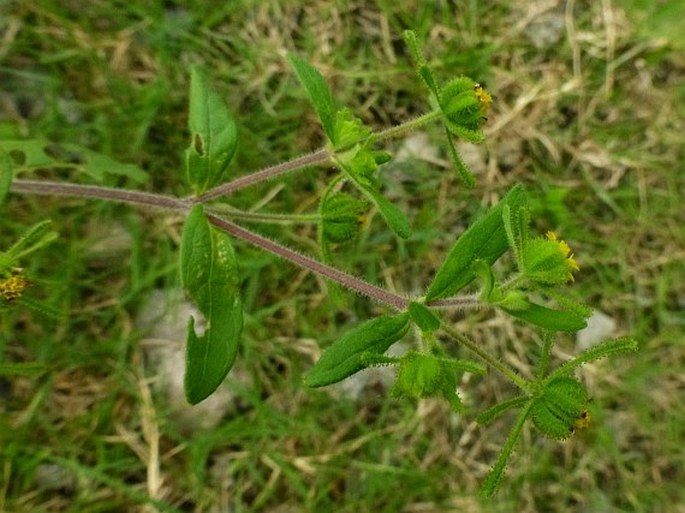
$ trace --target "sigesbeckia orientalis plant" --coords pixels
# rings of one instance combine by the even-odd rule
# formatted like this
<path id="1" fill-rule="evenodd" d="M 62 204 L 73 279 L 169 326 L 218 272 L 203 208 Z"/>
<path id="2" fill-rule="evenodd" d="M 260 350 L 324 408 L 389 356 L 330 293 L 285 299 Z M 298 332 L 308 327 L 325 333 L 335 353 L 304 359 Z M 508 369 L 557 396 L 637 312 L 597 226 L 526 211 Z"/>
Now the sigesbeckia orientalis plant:
<path id="1" fill-rule="evenodd" d="M 581 365 L 600 358 L 636 350 L 636 342 L 627 338 L 613 339 L 592 347 L 550 371 L 550 356 L 555 333 L 577 331 L 585 326 L 590 309 L 568 298 L 562 290 L 580 269 L 568 245 L 550 231 L 545 237 L 532 234 L 526 192 L 518 184 L 459 236 L 421 297 L 409 297 L 396 294 L 343 271 L 333 265 L 332 245 L 352 240 L 361 228 L 364 215 L 375 208 L 396 237 L 411 238 L 411 225 L 403 211 L 383 195 L 379 168 L 393 157 L 382 146 L 383 142 L 434 122 L 442 125 L 451 159 L 464 186 L 471 187 L 476 182 L 458 152 L 454 138 L 478 144 L 484 140 L 483 126 L 493 97 L 473 79 L 461 75 L 441 84 L 429 68 L 413 32 L 403 34 L 432 109 L 426 114 L 383 131 L 372 131 L 348 109 L 339 107 L 320 72 L 301 57 L 291 54 L 287 57 L 319 117 L 327 142 L 324 147 L 304 156 L 229 180 L 238 140 L 236 126 L 224 103 L 200 70 L 192 69 L 189 112 L 190 143 L 185 155 L 185 176 L 193 195 L 184 198 L 96 186 L 21 179 L 16 177 L 41 167 L 79 166 L 97 180 L 107 173 L 117 173 L 142 181 L 143 172 L 132 166 L 122 166 L 84 149 L 66 148 L 81 158 L 65 163 L 41 141 L 0 141 L 0 203 L 8 193 L 46 194 L 95 198 L 169 210 L 186 216 L 180 244 L 180 271 L 183 288 L 205 317 L 208 325 L 201 335 L 190 318 L 187 330 L 185 389 L 187 400 L 194 405 L 209 397 L 225 379 L 239 352 L 243 318 L 239 261 L 232 242 L 237 238 L 387 306 L 390 313 L 365 321 L 345 333 L 325 350 L 303 381 L 312 388 L 334 384 L 370 366 L 394 366 L 397 370 L 393 396 L 415 399 L 433 397 L 442 398 L 458 413 L 465 409 L 456 389 L 462 373 L 484 374 L 489 366 L 514 384 L 519 394 L 487 409 L 477 417 L 480 423 L 489 423 L 511 408 L 520 411 L 498 458 L 482 485 L 482 493 L 488 497 L 496 490 L 523 425 L 529 418 L 544 437 L 562 440 L 589 424 L 588 391 L 572 373 Z M 253 220 L 248 213 L 227 205 L 225 199 L 245 187 L 314 165 L 326 165 L 337 170 L 321 195 L 317 211 L 310 216 L 318 223 L 319 258 L 304 255 L 236 223 L 236 219 Z M 522 377 L 482 343 L 455 329 L 443 312 L 470 307 L 499 309 L 543 331 L 543 342 L 533 380 Z M 32 227 L 21 240 L 0 255 L 0 309 L 23 303 L 50 314 L 48 307 L 30 299 L 30 281 L 21 268 L 21 261 L 56 237 L 45 220 Z M 492 266 L 509 250 L 518 266 L 514 275 L 499 277 Z M 445 338 L 453 340 L 470 351 L 474 359 L 454 359 L 444 349 Z M 401 356 L 385 355 L 390 346 L 411 334 L 416 346 Z M 473 282 L 480 286 L 477 294 L 461 294 Z M 260 221 L 281 220 L 264 214 Z"/>

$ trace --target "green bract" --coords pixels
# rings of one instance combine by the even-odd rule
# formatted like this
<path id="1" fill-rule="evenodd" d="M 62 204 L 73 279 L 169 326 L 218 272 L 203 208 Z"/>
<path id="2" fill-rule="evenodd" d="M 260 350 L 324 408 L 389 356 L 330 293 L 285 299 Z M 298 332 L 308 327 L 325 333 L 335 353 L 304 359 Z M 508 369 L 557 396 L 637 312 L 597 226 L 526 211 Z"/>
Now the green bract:
<path id="1" fill-rule="evenodd" d="M 458 173 L 461 180 L 463 181 L 467 188 L 473 188 L 475 184 L 475 178 L 464 162 L 456 148 L 449 131 L 449 127 L 445 127 L 446 136 L 446 140 L 448 144 L 448 148 L 451 159 Z"/>
<path id="2" fill-rule="evenodd" d="M 335 120 L 334 131 L 330 139 L 333 146 L 333 151 L 338 152 L 346 150 L 358 143 L 361 143 L 369 138 L 372 132 L 368 127 L 364 126 L 362 120 L 356 117 L 347 109 L 342 109 L 336 112 Z"/>
<path id="3" fill-rule="evenodd" d="M 186 151 L 186 175 L 188 182 L 194 189 L 197 195 L 201 193 L 223 181 L 225 177 L 227 168 L 234 155 L 237 144 L 237 131 L 235 123 L 226 106 L 219 95 L 209 87 L 206 77 L 199 70 L 194 68 L 191 74 L 191 81 L 188 125 L 191 135 L 191 142 L 189 147 Z"/>
<path id="4" fill-rule="evenodd" d="M 470 361 L 450 359 L 423 352 L 411 351 L 403 356 L 400 360 L 396 383 L 393 389 L 393 394 L 400 397 L 408 397 L 416 399 L 434 397 L 441 397 L 449 402 L 454 411 L 463 411 L 463 405 L 457 393 L 457 387 L 459 373 L 466 371 L 482 375 L 484 369 L 481 365 Z"/>
<path id="5" fill-rule="evenodd" d="M 52 222 L 48 219 L 37 223 L 27 230 L 25 234 L 5 252 L 0 254 L 0 273 L 7 271 L 11 267 L 17 264 L 16 262 L 47 245 L 58 237 L 57 232 L 51 231 Z"/>
<path id="6" fill-rule="evenodd" d="M 354 198 L 348 194 L 344 193 L 337 193 L 327 196 L 324 200 L 321 209 L 321 221 L 325 240 L 329 242 L 340 243 L 351 239 L 357 235 L 364 214 L 367 208 L 367 202 Z"/>
<path id="7" fill-rule="evenodd" d="M 186 367 L 184 383 L 187 400 L 192 404 L 198 403 L 214 392 L 229 372 L 235 360 L 242 328 L 242 304 L 240 296 L 240 281 L 236 259 L 229 237 L 211 226 L 205 216 L 202 205 L 195 205 L 184 224 L 181 243 L 181 277 L 183 287 L 207 320 L 207 328 L 202 336 L 196 335 L 194 318 L 189 319 L 186 352 Z"/>
<path id="8" fill-rule="evenodd" d="M 305 378 L 305 384 L 311 387 L 319 387 L 329 385 L 345 379 L 366 367 L 365 355 L 382 355 L 394 343 L 401 339 L 408 331 L 410 318 L 408 312 L 393 316 L 383 316 L 365 322 L 352 329 L 334 343 L 325 351 Z"/>

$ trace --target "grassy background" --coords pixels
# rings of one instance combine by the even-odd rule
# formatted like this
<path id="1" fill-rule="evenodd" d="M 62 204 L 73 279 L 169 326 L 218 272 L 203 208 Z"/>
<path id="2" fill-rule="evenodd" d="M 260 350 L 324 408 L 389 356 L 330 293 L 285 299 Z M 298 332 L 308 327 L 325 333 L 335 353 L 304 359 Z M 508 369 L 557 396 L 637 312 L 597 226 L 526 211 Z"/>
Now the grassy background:
<path id="1" fill-rule="evenodd" d="M 402 293 L 418 293 L 425 287 L 457 233 L 515 182 L 524 182 L 536 199 L 536 229 L 556 229 L 571 245 L 583 270 L 571 292 L 617 321 L 614 335 L 631 334 L 641 342 L 641 354 L 585 367 L 581 376 L 591 390 L 593 426 L 565 444 L 547 441 L 526 429 L 499 496 L 486 502 L 475 493 L 507 432 L 511 417 L 481 429 L 468 417 L 455 417 L 442 402 L 392 401 L 381 383 L 370 381 L 356 397 L 341 390 L 304 391 L 300 378 L 322 347 L 355 321 L 382 310 L 360 297 L 329 298 L 318 279 L 239 243 L 247 310 L 245 340 L 231 408 L 215 429 L 192 429 L 177 420 L 163 394 L 153 393 L 144 373 L 142 333 L 135 321 L 154 290 L 178 287 L 175 251 L 182 219 L 93 201 L 11 195 L 0 218 L 0 246 L 7 246 L 26 226 L 50 217 L 61 238 L 24 265 L 36 283 L 32 293 L 64 313 L 59 322 L 18 307 L 0 313 L 0 347 L 4 361 L 39 361 L 47 370 L 37 376 L 2 378 L 0 393 L 0 512 L 235 511 L 541 512 L 592 511 L 685 512 L 685 377 L 684 158 L 685 67 L 679 2 L 666 2 L 656 19 L 647 1 L 504 2 L 340 1 L 145 2 L 36 0 L 32 2 L 0 2 L 0 138 L 38 138 L 79 144 L 143 168 L 150 176 L 143 189 L 185 195 L 182 172 L 189 67 L 204 66 L 236 115 L 241 143 L 235 163 L 236 175 L 318 148 L 323 135 L 285 59 L 285 50 L 298 51 L 323 71 L 337 98 L 374 128 L 385 128 L 428 109 L 425 94 L 410 65 L 400 35 L 407 27 L 418 31 L 435 74 L 445 80 L 462 72 L 485 84 L 495 97 L 486 144 L 464 150 L 479 180 L 474 192 L 465 192 L 448 165 L 439 129 L 427 128 L 428 146 L 437 148 L 436 163 L 420 160 L 391 164 L 383 174 L 389 195 L 411 216 L 417 234 L 399 243 L 373 218 L 367 234 L 336 252 L 337 264 Z M 325 172 L 310 170 L 241 192 L 234 204 L 243 207 L 263 201 L 269 211 L 308 211 L 326 183 Z M 537 336 L 501 316 L 483 315 L 454 321 L 524 373 Z M 462 384 L 472 413 L 513 391 L 492 376 Z M 315 252 L 312 226 L 257 228 L 305 252 Z M 41 177 L 87 182 L 89 177 L 65 171 L 41 173 Z M 577 351 L 571 338 L 562 339 L 555 355 L 562 359 Z M 118 177 L 107 177 L 104 184 L 139 187 Z"/>

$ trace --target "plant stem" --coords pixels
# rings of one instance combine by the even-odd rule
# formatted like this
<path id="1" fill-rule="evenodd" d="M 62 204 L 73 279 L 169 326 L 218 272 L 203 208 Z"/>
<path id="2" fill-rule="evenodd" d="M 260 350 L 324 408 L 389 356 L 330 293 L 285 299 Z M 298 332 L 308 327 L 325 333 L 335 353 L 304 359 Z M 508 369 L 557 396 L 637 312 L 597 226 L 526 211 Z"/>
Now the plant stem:
<path id="1" fill-rule="evenodd" d="M 223 204 L 218 206 L 207 208 L 206 211 L 220 215 L 226 215 L 232 218 L 243 219 L 247 221 L 284 224 L 301 223 L 316 223 L 320 220 L 320 216 L 315 214 L 283 214 L 245 211 Z"/>
<path id="2" fill-rule="evenodd" d="M 247 242 L 287 260 L 301 267 L 328 278 L 359 293 L 400 310 L 406 310 L 410 300 L 370 283 L 306 256 L 209 212 L 206 217 L 217 227 Z M 104 187 L 45 181 L 35 181 L 14 179 L 11 186 L 11 191 L 46 195 L 95 198 L 105 200 L 167 209 L 182 212 L 188 211 L 192 203 L 188 200 L 157 194 Z"/>
<path id="3" fill-rule="evenodd" d="M 191 205 L 187 200 L 160 194 L 106 187 L 49 181 L 40 181 L 13 179 L 10 190 L 17 192 L 56 196 L 79 197 L 94 198 L 106 200 L 180 211 L 188 210 Z"/>
<path id="4" fill-rule="evenodd" d="M 205 202 L 260 182 L 275 178 L 277 176 L 308 166 L 320 164 L 327 162 L 330 158 L 328 151 L 325 149 L 321 149 L 312 153 L 304 155 L 295 159 L 269 167 L 260 171 L 254 172 L 231 181 L 224 183 L 190 199 L 193 204 Z"/>
<path id="5" fill-rule="evenodd" d="M 435 110 L 398 125 L 397 125 L 371 135 L 371 139 L 375 142 L 396 137 L 410 131 L 441 117 L 443 113 L 439 110 Z"/>
<path id="6" fill-rule="evenodd" d="M 507 366 L 487 352 L 466 336 L 460 333 L 443 321 L 440 328 L 448 334 L 448 335 L 474 353 L 487 363 L 493 367 L 510 380 L 518 387 L 527 392 L 530 390 L 531 386 L 526 380 L 522 378 L 512 369 Z"/>
<path id="7" fill-rule="evenodd" d="M 483 306 L 477 295 L 464 295 L 466 296 L 461 296 L 444 299 L 440 299 L 429 301 L 425 304 L 428 306 L 442 308 L 459 308 L 464 309 Z"/>
<path id="8" fill-rule="evenodd" d="M 278 256 L 306 269 L 330 279 L 359 293 L 402 311 L 407 309 L 409 302 L 407 298 L 397 295 L 377 286 L 299 253 L 272 240 L 237 225 L 227 220 L 210 213 L 206 217 L 214 225 L 226 232 L 264 250 Z"/>

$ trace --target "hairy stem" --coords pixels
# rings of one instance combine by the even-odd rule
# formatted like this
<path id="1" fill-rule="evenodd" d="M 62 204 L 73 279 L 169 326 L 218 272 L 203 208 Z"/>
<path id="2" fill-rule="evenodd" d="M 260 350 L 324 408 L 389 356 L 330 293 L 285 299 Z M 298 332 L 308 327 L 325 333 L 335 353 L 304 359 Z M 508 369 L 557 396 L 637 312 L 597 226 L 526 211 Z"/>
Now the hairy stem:
<path id="1" fill-rule="evenodd" d="M 481 307 L 483 304 L 477 295 L 465 295 L 444 299 L 440 299 L 429 301 L 425 304 L 428 306 L 440 308 L 455 308 L 464 309 Z"/>
<path id="2" fill-rule="evenodd" d="M 406 310 L 410 301 L 407 298 L 397 295 L 377 286 L 299 253 L 272 240 L 237 225 L 213 214 L 208 214 L 207 218 L 212 224 L 226 232 L 253 245 L 289 261 L 301 267 L 323 276 L 370 298 L 391 306 L 399 310 Z"/>
<path id="3" fill-rule="evenodd" d="M 514 383 L 518 387 L 525 391 L 530 391 L 530 385 L 526 380 L 522 378 L 513 370 L 489 353 L 484 350 L 468 337 L 460 333 L 443 321 L 440 328 L 456 341 L 463 345 Z"/>
<path id="4" fill-rule="evenodd" d="M 222 204 L 217 206 L 205 209 L 208 212 L 223 215 L 236 219 L 243 219 L 247 221 L 277 224 L 310 223 L 318 223 L 321 218 L 318 214 L 285 214 L 245 211 Z"/>
<path id="5" fill-rule="evenodd" d="M 14 179 L 11 185 L 11 191 L 16 192 L 56 196 L 77 197 L 94 198 L 113 201 L 173 210 L 186 210 L 190 208 L 190 203 L 184 199 L 153 193 L 90 185 L 83 185 L 50 181 L 41 181 Z"/>
<path id="6" fill-rule="evenodd" d="M 434 110 L 406 122 L 375 133 L 371 135 L 371 139 L 375 142 L 396 137 L 410 131 L 418 128 L 441 117 L 443 113 L 439 110 Z"/>
<path id="7" fill-rule="evenodd" d="M 283 163 L 274 165 L 260 171 L 254 172 L 213 188 L 195 197 L 190 198 L 193 204 L 205 202 L 260 182 L 275 178 L 275 177 L 307 166 L 321 164 L 327 162 L 330 158 L 327 149 L 321 149 L 314 152 Z"/>
<path id="8" fill-rule="evenodd" d="M 208 212 L 207 217 L 214 225 L 231 234 L 266 251 L 270 252 L 295 264 L 332 280 L 359 293 L 400 310 L 407 310 L 409 299 L 392 293 L 384 289 L 292 250 L 278 243 L 237 225 L 214 214 Z M 190 208 L 191 201 L 163 195 L 104 187 L 46 181 L 16 180 L 12 182 L 11 191 L 18 192 L 58 196 L 85 197 L 167 209 L 183 212 Z"/>

